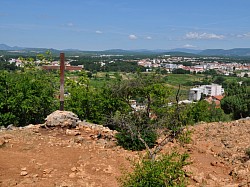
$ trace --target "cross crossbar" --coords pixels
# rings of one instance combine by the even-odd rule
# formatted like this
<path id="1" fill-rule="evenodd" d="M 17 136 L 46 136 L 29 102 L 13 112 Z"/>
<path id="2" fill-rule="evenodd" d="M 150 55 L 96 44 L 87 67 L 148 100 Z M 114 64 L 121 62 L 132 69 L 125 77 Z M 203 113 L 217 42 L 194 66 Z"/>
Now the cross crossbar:
<path id="1" fill-rule="evenodd" d="M 60 69 L 60 65 L 44 65 L 41 67 L 45 70 L 59 70 Z M 77 66 L 65 66 L 65 70 L 81 70 L 82 68 L 83 67 Z"/>

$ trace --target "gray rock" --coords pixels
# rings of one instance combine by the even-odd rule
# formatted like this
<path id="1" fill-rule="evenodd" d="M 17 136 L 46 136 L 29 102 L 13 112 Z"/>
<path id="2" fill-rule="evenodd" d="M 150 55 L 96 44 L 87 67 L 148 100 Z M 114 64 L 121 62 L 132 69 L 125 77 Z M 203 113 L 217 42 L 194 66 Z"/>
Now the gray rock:
<path id="1" fill-rule="evenodd" d="M 60 111 L 58 110 L 54 112 L 47 116 L 45 124 L 46 127 L 62 127 L 71 128 L 75 128 L 76 126 L 80 121 L 80 120 L 77 116 L 77 115 L 72 112 L 68 111 Z"/>
<path id="2" fill-rule="evenodd" d="M 20 175 L 23 176 L 29 175 L 28 174 L 28 172 L 26 171 L 21 171 Z"/>
<path id="3" fill-rule="evenodd" d="M 11 124 L 7 126 L 6 130 L 13 130 L 15 128 L 13 124 Z"/>

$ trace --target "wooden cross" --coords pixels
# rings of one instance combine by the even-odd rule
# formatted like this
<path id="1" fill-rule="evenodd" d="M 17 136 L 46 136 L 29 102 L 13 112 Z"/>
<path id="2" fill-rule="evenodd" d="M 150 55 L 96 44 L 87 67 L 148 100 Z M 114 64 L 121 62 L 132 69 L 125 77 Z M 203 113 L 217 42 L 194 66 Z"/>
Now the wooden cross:
<path id="1" fill-rule="evenodd" d="M 65 60 L 64 53 L 60 53 L 60 66 L 58 65 L 45 65 L 41 67 L 45 70 L 59 70 L 60 68 L 60 110 L 63 111 L 64 109 L 64 71 L 67 70 L 80 70 L 83 68 L 79 66 L 65 66 Z"/>

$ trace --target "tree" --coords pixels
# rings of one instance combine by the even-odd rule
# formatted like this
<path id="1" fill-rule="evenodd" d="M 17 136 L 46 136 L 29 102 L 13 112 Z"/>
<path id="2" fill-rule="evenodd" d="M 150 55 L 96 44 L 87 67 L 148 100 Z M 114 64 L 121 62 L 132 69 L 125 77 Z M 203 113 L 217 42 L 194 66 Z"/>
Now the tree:
<path id="1" fill-rule="evenodd" d="M 248 94 L 248 96 L 241 95 L 229 96 L 226 97 L 222 100 L 221 105 L 223 110 L 228 114 L 232 113 L 235 120 L 236 119 L 242 118 L 244 117 L 248 117 L 250 114 L 250 103 L 249 105 L 250 100 L 249 98 L 250 94 Z"/>
<path id="2" fill-rule="evenodd" d="M 15 65 L 14 63 L 4 62 L 0 62 L 0 70 L 5 70 L 12 71 L 20 69 L 20 68 Z"/>
<path id="3" fill-rule="evenodd" d="M 217 75 L 218 74 L 216 70 L 212 69 L 211 69 L 204 71 L 203 74 L 208 75 Z"/>
<path id="4" fill-rule="evenodd" d="M 228 81 L 224 83 L 224 84 L 226 96 L 222 99 L 221 104 L 222 109 L 224 110 L 226 114 L 228 114 L 232 113 L 234 119 L 237 119 L 249 116 L 250 114 L 250 90 L 246 88 L 246 83 L 244 82 L 241 84 L 240 84 L 235 81 Z"/>
<path id="5" fill-rule="evenodd" d="M 217 84 L 221 84 L 220 85 L 226 80 L 223 76 L 219 76 L 215 78 L 213 82 Z"/>
<path id="6" fill-rule="evenodd" d="M 171 72 L 174 74 L 190 74 L 190 71 L 179 68 L 177 69 L 175 69 Z"/>
<path id="7" fill-rule="evenodd" d="M 111 86 L 112 92 L 111 97 L 119 98 L 125 103 L 127 104 L 129 110 L 122 110 L 109 121 L 106 125 L 112 126 L 118 130 L 118 142 L 123 146 L 128 149 L 136 150 L 147 149 L 151 158 L 154 159 L 156 155 L 165 143 L 172 140 L 180 134 L 186 121 L 185 119 L 185 115 L 182 115 L 182 107 L 177 106 L 168 106 L 169 98 L 172 93 L 170 89 L 164 83 L 159 76 L 150 74 L 139 74 L 134 79 L 128 80 L 124 80 Z M 155 134 L 159 128 L 166 135 L 164 140 L 151 150 L 155 142 Z M 131 105 L 130 101 L 135 101 L 137 102 L 137 107 Z M 177 93 L 176 99 L 178 104 L 179 98 L 179 94 Z"/>
<path id="8" fill-rule="evenodd" d="M 86 73 L 87 72 L 82 72 L 76 80 L 71 79 L 67 79 L 66 84 L 66 88 L 70 95 L 66 99 L 65 104 L 65 108 L 77 114 L 79 118 L 83 120 L 87 120 L 96 123 L 103 123 L 113 114 L 120 108 L 124 108 L 124 105 L 120 99 L 111 97 L 111 92 L 106 85 L 103 87 L 97 89 L 90 85 L 90 81 Z"/>
<path id="9" fill-rule="evenodd" d="M 188 113 L 190 123 L 196 123 L 202 121 L 208 122 L 210 121 L 209 116 L 210 118 L 209 109 L 209 103 L 207 101 L 203 100 L 202 100 L 200 101 L 199 101 L 191 106 L 189 110 L 189 115 Z"/>
<path id="10" fill-rule="evenodd" d="M 1 89 L 0 98 L 0 125 L 6 126 L 10 124 L 13 124 L 17 126 L 22 126 L 30 124 L 42 123 L 48 114 L 55 110 L 56 102 L 54 97 L 55 89 L 53 82 L 53 78 L 44 72 L 40 71 L 35 71 L 33 72 L 29 71 L 24 72 L 1 72 L 0 77 L 0 91 Z"/>
<path id="11" fill-rule="evenodd" d="M 209 103 L 205 100 L 201 100 L 196 103 L 191 104 L 186 110 L 187 120 L 187 124 L 193 124 L 202 121 L 207 122 L 224 121 L 228 121 L 230 120 L 230 116 L 226 115 L 222 109 L 217 107 L 215 103 L 213 101 L 211 104 Z"/>
<path id="12" fill-rule="evenodd" d="M 140 96 L 141 102 L 146 100 L 145 111 L 133 111 L 127 114 L 124 114 L 123 118 L 117 118 L 117 122 L 113 122 L 120 127 L 118 135 L 118 141 L 122 139 L 122 146 L 129 149 L 136 150 L 147 149 L 148 153 L 147 157 L 142 158 L 139 162 L 134 164 L 134 172 L 126 174 L 120 179 L 122 186 L 185 186 L 185 171 L 182 170 L 183 166 L 187 165 L 186 159 L 189 158 L 187 154 L 181 155 L 177 153 L 173 153 L 168 155 L 162 155 L 156 158 L 156 156 L 164 145 L 168 142 L 171 141 L 181 133 L 183 129 L 183 116 L 181 115 L 181 109 L 178 104 L 179 98 L 179 89 L 176 96 L 177 105 L 171 110 L 167 108 L 166 99 L 170 92 L 166 86 L 166 90 L 162 88 L 158 89 L 163 85 L 160 84 L 159 79 L 154 79 L 150 78 L 151 82 L 149 86 L 147 80 L 141 84 L 136 82 L 138 80 L 138 76 L 137 79 L 127 84 L 132 86 L 135 88 L 130 90 L 126 89 L 122 92 L 125 100 L 131 98 L 130 96 Z M 164 132 L 165 137 L 158 145 L 154 146 L 156 129 L 160 129 Z M 156 114 L 154 118 L 150 118 L 149 113 L 146 112 L 148 107 L 152 113 Z M 125 119 L 131 116 L 132 113 L 133 118 L 128 121 Z M 169 118 L 169 122 L 165 120 Z M 135 89 L 139 87 L 139 90 Z"/>

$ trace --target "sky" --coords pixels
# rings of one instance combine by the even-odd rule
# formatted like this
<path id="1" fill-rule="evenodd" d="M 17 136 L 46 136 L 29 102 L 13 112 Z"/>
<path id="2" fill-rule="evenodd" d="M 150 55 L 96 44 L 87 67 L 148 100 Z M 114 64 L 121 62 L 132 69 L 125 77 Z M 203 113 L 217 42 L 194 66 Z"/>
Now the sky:
<path id="1" fill-rule="evenodd" d="M 62 49 L 96 50 L 119 49 L 132 50 L 135 49 L 173 49 L 178 48 L 201 49 L 217 49 L 250 48 L 250 0 L 0 0 L 0 44 L 6 44 L 10 46 L 31 47 L 36 47 Z"/>

